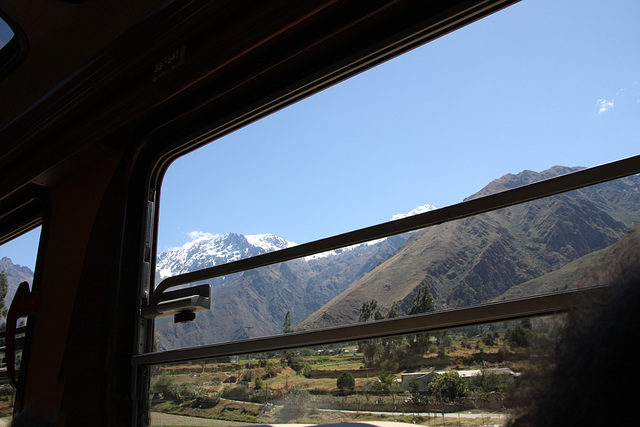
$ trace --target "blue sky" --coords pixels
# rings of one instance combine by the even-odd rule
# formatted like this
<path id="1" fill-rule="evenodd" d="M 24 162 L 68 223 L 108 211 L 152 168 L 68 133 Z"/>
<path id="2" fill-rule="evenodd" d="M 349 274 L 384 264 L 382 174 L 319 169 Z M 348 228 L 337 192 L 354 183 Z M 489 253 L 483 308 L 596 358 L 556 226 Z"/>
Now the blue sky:
<path id="1" fill-rule="evenodd" d="M 1 48 L 9 42 L 14 35 L 14 33 L 6 22 L 0 18 L 0 48 Z"/>
<path id="2" fill-rule="evenodd" d="M 534 0 L 522 2 L 293 105 L 175 162 L 169 169 L 162 188 L 159 251 L 184 244 L 192 232 L 259 234 L 271 232 L 298 244 L 388 220 L 391 216 L 425 204 L 441 207 L 459 202 L 499 176 L 528 169 L 540 171 L 556 165 L 591 166 L 637 154 L 640 140 L 640 1 L 548 1 Z"/>
<path id="3" fill-rule="evenodd" d="M 392 216 L 425 204 L 441 207 L 459 202 L 497 177 L 526 169 L 540 171 L 556 165 L 592 166 L 638 154 L 640 143 L 640 4 L 637 0 L 570 1 L 526 0 L 324 91 L 242 129 L 180 159 L 170 167 L 163 183 L 158 250 L 184 245 L 195 232 L 256 234 L 273 233 L 293 242 L 302 243 L 388 220 Z"/>

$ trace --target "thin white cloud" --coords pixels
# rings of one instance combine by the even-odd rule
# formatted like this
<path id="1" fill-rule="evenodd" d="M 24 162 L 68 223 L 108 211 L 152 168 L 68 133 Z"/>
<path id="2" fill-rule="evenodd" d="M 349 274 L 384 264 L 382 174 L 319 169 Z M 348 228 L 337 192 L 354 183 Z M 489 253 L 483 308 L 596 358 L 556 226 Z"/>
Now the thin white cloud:
<path id="1" fill-rule="evenodd" d="M 612 100 L 602 99 L 598 99 L 597 103 L 598 109 L 599 107 L 598 114 L 602 114 L 604 112 L 614 107 L 614 101 Z"/>
<path id="2" fill-rule="evenodd" d="M 210 233 L 196 230 L 197 231 L 192 231 L 188 233 L 187 232 L 188 237 L 194 241 L 200 239 L 207 239 L 213 237 L 214 235 Z"/>

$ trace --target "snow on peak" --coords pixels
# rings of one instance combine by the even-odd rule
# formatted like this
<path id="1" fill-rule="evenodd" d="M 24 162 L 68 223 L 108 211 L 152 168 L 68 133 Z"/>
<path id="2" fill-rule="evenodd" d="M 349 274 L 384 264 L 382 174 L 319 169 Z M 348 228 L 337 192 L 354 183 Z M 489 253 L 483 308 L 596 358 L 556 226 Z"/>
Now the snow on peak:
<path id="1" fill-rule="evenodd" d="M 287 241 L 275 235 L 271 234 L 259 234 L 257 235 L 250 235 L 244 236 L 251 245 L 261 248 L 266 252 L 268 252 L 283 249 L 294 246 L 297 244 Z"/>
<path id="2" fill-rule="evenodd" d="M 396 220 L 411 216 L 412 216 L 426 212 L 437 209 L 436 208 L 436 207 L 432 205 L 427 204 L 418 207 L 405 214 L 397 214 L 392 216 L 391 220 Z"/>
<path id="3" fill-rule="evenodd" d="M 193 231 L 188 234 L 190 241 L 179 247 L 159 253 L 157 257 L 156 270 L 161 279 L 172 276 L 206 268 L 295 246 L 296 244 L 272 234 L 243 235 L 235 233 L 230 233 L 222 235 L 198 231 Z M 336 250 L 314 255 L 306 258 L 308 260 L 323 258 L 352 250 L 358 247 L 374 245 L 386 240 L 384 238 Z M 394 215 L 390 220 L 395 220 L 437 209 L 431 205 L 424 205 L 414 209 L 408 213 Z"/>
<path id="4" fill-rule="evenodd" d="M 188 234 L 192 240 L 177 248 L 162 252 L 157 256 L 156 270 L 162 280 L 167 277 L 218 265 L 294 246 L 296 245 L 272 234 L 250 235 L 246 236 L 234 233 L 222 235 L 196 231 Z"/>
<path id="5" fill-rule="evenodd" d="M 199 231 L 193 231 L 187 234 L 191 240 L 183 245 L 181 248 L 176 248 L 179 249 L 188 250 L 195 245 L 197 245 L 203 242 L 210 241 L 222 237 L 219 235 L 215 235 L 210 233 Z"/>
<path id="6" fill-rule="evenodd" d="M 307 261 L 317 259 L 324 258 L 330 256 L 336 255 L 344 251 L 348 251 L 353 250 L 359 247 L 366 246 L 370 246 L 375 245 L 386 240 L 386 238 L 382 238 L 367 242 L 346 247 L 342 248 L 338 250 L 329 251 L 309 256 L 305 258 Z M 397 214 L 392 216 L 391 221 L 415 215 L 419 214 L 436 209 L 433 205 L 426 204 L 416 208 L 405 214 Z"/>

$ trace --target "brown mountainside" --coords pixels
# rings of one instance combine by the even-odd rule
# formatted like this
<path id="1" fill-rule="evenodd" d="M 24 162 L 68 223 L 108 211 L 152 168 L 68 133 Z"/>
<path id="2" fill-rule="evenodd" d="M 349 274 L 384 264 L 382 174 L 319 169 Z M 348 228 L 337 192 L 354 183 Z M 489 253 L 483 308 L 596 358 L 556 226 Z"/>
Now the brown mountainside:
<path id="1" fill-rule="evenodd" d="M 451 308 L 493 300 L 516 286 L 553 272 L 594 252 L 608 247 L 623 237 L 631 225 L 637 223 L 640 218 L 637 208 L 640 204 L 640 179 L 636 176 L 556 196 L 429 228 L 416 233 L 392 256 L 298 325 L 297 329 L 310 329 L 356 322 L 363 301 L 376 299 L 380 307 L 388 309 L 395 300 L 406 310 L 411 303 L 417 287 L 421 284 L 428 284 L 439 308 Z M 529 170 L 517 175 L 508 175 L 491 183 L 471 198 L 489 194 L 575 170 L 571 168 L 555 167 L 538 174 Z"/>

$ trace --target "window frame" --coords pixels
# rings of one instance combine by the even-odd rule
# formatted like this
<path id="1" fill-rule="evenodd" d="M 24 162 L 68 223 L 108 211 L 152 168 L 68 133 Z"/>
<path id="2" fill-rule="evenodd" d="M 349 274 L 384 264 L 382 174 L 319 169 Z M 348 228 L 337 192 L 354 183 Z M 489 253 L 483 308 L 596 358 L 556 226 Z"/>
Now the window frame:
<path id="1" fill-rule="evenodd" d="M 20 191 L 0 203 L 0 245 L 15 239 L 28 232 L 40 227 L 40 233 L 32 282 L 29 287 L 31 291 L 40 291 L 43 258 L 46 251 L 46 237 L 48 232 L 50 213 L 49 193 L 45 188 L 34 184 L 30 184 Z M 37 316 L 29 316 L 27 325 L 16 330 L 16 335 L 22 334 L 25 336 L 16 339 L 16 348 L 22 347 L 22 354 L 20 366 L 20 370 L 16 372 L 18 380 L 18 386 L 15 392 L 14 413 L 19 412 L 23 409 L 22 405 L 31 348 L 31 340 Z M 8 378 L 5 373 L 0 380 L 4 381 Z M 0 337 L 4 338 L 5 332 L 0 332 Z M 2 347 L 0 352 L 4 353 L 6 349 Z"/>
<path id="2" fill-rule="evenodd" d="M 412 316 L 282 335 L 214 344 L 159 352 L 146 352 L 132 356 L 132 365 L 148 365 L 214 358 L 232 355 L 242 355 L 352 341 L 439 330 L 540 316 L 567 311 L 580 301 L 593 300 L 595 294 L 602 291 L 602 287 L 597 287 L 541 295 L 497 303 L 482 304 L 471 307 Z M 464 218 L 594 185 L 640 173 L 640 155 L 493 194 L 395 221 L 387 222 L 273 252 L 167 278 L 159 284 L 149 298 L 149 304 L 157 304 L 163 292 L 173 287 L 250 270 L 394 235 Z"/>
<path id="3" fill-rule="evenodd" d="M 478 20 L 486 17 L 519 1 L 515 0 L 479 0 L 456 4 L 443 12 L 406 25 L 391 35 L 366 45 L 359 42 L 360 50 L 322 66 L 316 64 L 314 72 L 294 79 L 289 75 L 288 80 L 280 76 L 275 80 L 262 83 L 270 88 L 270 92 L 242 98 L 238 108 L 222 114 L 215 104 L 221 100 L 217 98 L 203 100 L 194 110 L 183 111 L 179 120 L 173 120 L 158 127 L 146 134 L 133 160 L 131 182 L 145 182 L 144 187 L 130 188 L 130 199 L 136 204 L 139 217 L 132 219 L 130 223 L 140 223 L 138 255 L 141 261 L 137 263 L 138 279 L 136 323 L 137 327 L 133 345 L 132 364 L 138 368 L 146 365 L 134 362 L 139 355 L 153 351 L 153 321 L 146 320 L 141 316 L 142 309 L 148 306 L 152 294 L 157 250 L 157 239 L 162 180 L 167 169 L 174 160 L 264 117 L 342 81 Z M 145 371 L 141 370 L 134 375 L 132 391 L 138 400 L 144 392 Z M 301 246 L 305 248 L 328 239 L 322 239 Z M 311 253 L 317 253 L 325 251 L 321 249 Z"/>
<path id="4" fill-rule="evenodd" d="M 9 74 L 26 58 L 29 48 L 28 40 L 25 34 L 19 26 L 7 14 L 0 10 L 0 17 L 10 28 L 14 35 L 10 41 L 0 50 L 0 80 L 2 80 Z"/>

